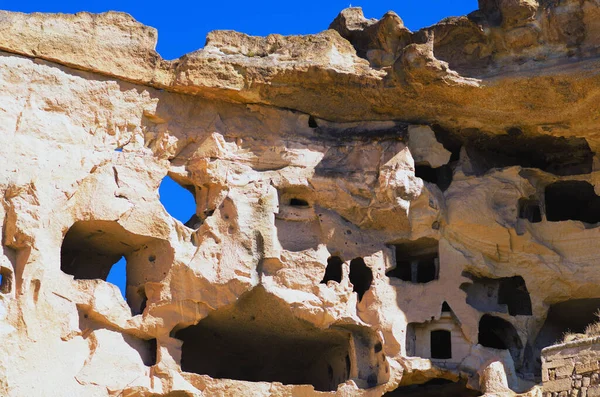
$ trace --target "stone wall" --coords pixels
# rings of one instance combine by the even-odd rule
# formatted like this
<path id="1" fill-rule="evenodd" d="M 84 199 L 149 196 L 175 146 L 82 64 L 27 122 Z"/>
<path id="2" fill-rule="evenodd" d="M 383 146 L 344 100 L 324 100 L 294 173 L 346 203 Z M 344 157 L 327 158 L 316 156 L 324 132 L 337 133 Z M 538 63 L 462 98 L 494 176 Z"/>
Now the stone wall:
<path id="1" fill-rule="evenodd" d="M 594 337 L 560 344 L 543 349 L 542 354 L 542 374 L 544 397 L 593 397 L 600 396 L 600 337 Z"/>

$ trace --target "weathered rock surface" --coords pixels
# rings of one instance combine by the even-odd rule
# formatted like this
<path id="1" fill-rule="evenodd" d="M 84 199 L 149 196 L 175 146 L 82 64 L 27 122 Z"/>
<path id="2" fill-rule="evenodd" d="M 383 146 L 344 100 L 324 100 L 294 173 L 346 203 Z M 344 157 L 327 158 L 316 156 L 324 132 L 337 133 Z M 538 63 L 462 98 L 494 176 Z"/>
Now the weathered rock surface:
<path id="1" fill-rule="evenodd" d="M 569 331 L 582 332 L 600 305 L 600 234 L 600 177 L 598 166 L 600 3 L 595 1 L 488 0 L 469 16 L 448 19 L 418 32 L 410 32 L 391 11 L 380 20 L 366 20 L 358 8 L 345 9 L 326 31 L 315 35 L 252 37 L 236 32 L 211 32 L 203 49 L 168 62 L 155 53 L 157 32 L 120 13 L 61 15 L 0 12 L 0 182 L 2 241 L 0 260 L 0 394 L 11 396 L 281 396 L 480 395 L 541 394 L 541 350 Z M 185 224 L 171 217 L 159 201 L 158 187 L 166 175 L 195 194 L 196 211 Z M 127 298 L 105 277 L 121 256 L 127 259 Z"/>

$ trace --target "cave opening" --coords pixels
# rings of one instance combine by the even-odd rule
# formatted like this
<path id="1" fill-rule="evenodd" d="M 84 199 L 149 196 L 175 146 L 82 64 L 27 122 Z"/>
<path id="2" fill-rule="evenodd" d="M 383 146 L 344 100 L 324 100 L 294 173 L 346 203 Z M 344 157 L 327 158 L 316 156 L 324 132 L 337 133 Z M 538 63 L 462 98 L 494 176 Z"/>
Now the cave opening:
<path id="1" fill-rule="evenodd" d="M 321 283 L 325 284 L 329 281 L 334 281 L 341 284 L 343 272 L 343 262 L 340 257 L 336 256 L 332 256 L 327 259 L 327 265 L 324 277 Z"/>
<path id="2" fill-rule="evenodd" d="M 309 128 L 314 129 L 318 128 L 318 125 L 314 116 L 310 115 L 308 119 L 308 124 Z"/>
<path id="3" fill-rule="evenodd" d="M 394 245 L 395 251 L 396 267 L 386 272 L 386 276 L 396 278 L 414 283 L 426 283 L 438 279 L 439 273 L 438 241 L 430 238 L 422 238 L 415 241 Z"/>
<path id="4" fill-rule="evenodd" d="M 542 216 L 539 201 L 535 199 L 529 198 L 520 198 L 518 202 L 518 217 L 521 219 L 525 219 L 532 223 L 538 223 L 542 221 Z"/>
<path id="5" fill-rule="evenodd" d="M 590 223 L 596 223 L 600 222 L 600 197 L 595 194 L 594 186 L 587 182 L 583 181 L 559 181 L 546 186 L 545 191 L 545 198 L 546 216 L 549 221 L 554 222 L 572 220 Z"/>
<path id="6" fill-rule="evenodd" d="M 546 347 L 553 345 L 562 341 L 566 334 L 584 334 L 588 325 L 595 323 L 598 319 L 597 313 L 600 309 L 600 298 L 588 298 L 586 299 L 575 299 L 561 302 L 551 305 L 547 313 L 546 319 L 535 340 L 528 344 L 525 354 L 524 372 L 531 374 L 539 380 L 541 377 L 541 350 Z"/>
<path id="7" fill-rule="evenodd" d="M 216 378 L 250 381 L 280 382 L 284 384 L 311 384 L 319 391 L 335 391 L 338 385 L 358 374 L 353 374 L 355 350 L 362 339 L 353 337 L 353 330 L 337 327 L 333 327 L 324 330 L 294 316 L 286 303 L 270 294 L 262 287 L 257 287 L 239 298 L 234 304 L 215 310 L 195 325 L 175 331 L 174 336 L 182 341 L 181 367 L 183 371 L 206 375 Z M 365 382 L 372 373 L 364 373 Z"/>
<path id="8" fill-rule="evenodd" d="M 431 359 L 451 359 L 452 355 L 451 332 L 447 330 L 434 330 L 430 332 L 430 337 Z"/>
<path id="9" fill-rule="evenodd" d="M 478 130 L 464 131 L 466 152 L 472 164 L 474 173 L 479 176 L 484 174 L 491 169 L 518 166 L 525 168 L 536 168 L 560 176 L 587 174 L 591 173 L 592 169 L 594 153 L 585 139 L 576 137 L 557 137 L 546 135 L 538 135 L 526 134 L 517 128 L 514 128 L 504 135 L 490 135 Z"/>
<path id="10" fill-rule="evenodd" d="M 550 306 L 547 317 L 536 339 L 535 343 L 538 350 L 556 343 L 560 342 L 566 333 L 584 333 L 587 326 L 597 321 L 599 317 L 595 314 L 600 310 L 600 298 L 592 298 L 588 299 L 578 299 L 561 302 Z"/>
<path id="11" fill-rule="evenodd" d="M 196 212 L 196 195 L 194 186 L 181 184 L 170 176 L 165 176 L 161 182 L 159 189 L 159 200 L 169 215 L 178 220 L 186 226 L 192 228 L 200 227 L 201 221 Z"/>
<path id="12" fill-rule="evenodd" d="M 467 272 L 462 275 L 469 278 L 473 282 L 461 284 L 460 288 L 467 293 L 466 302 L 476 309 L 482 312 L 489 312 L 508 313 L 512 316 L 523 315 L 532 315 L 532 309 L 531 298 L 524 279 L 520 276 L 497 278 L 477 277 Z"/>
<path id="13" fill-rule="evenodd" d="M 441 191 L 446 191 L 452 182 L 453 174 L 451 166 L 447 164 L 436 168 L 432 168 L 429 164 L 415 164 L 415 176 L 427 182 L 432 183 L 438 186 Z"/>
<path id="14" fill-rule="evenodd" d="M 513 276 L 515 277 L 504 278 L 500 279 L 498 294 L 498 303 L 503 304 L 507 306 L 508 312 L 511 316 L 522 315 L 532 315 L 531 299 L 524 280 L 521 276 Z"/>
<path id="15" fill-rule="evenodd" d="M 373 276 L 372 271 L 366 264 L 362 258 L 356 258 L 350 261 L 350 266 L 349 279 L 353 286 L 353 291 L 357 293 L 359 302 L 361 301 L 363 297 L 366 292 L 370 287 L 373 281 Z"/>
<path id="16" fill-rule="evenodd" d="M 61 270 L 65 273 L 73 276 L 75 280 L 89 280 L 98 279 L 111 282 L 119 287 L 133 314 L 141 314 L 140 309 L 145 296 L 140 295 L 138 291 L 148 281 L 160 282 L 165 276 L 173 258 L 173 251 L 167 241 L 131 233 L 126 230 L 115 221 L 78 221 L 73 224 L 66 233 L 61 246 Z"/>
<path id="17" fill-rule="evenodd" d="M 512 324 L 504 319 L 487 314 L 486 314 L 481 317 L 479 324 L 478 341 L 481 346 L 503 350 L 509 350 L 516 367 L 520 360 L 521 352 L 523 347 L 522 342 L 516 330 Z"/>
<path id="18" fill-rule="evenodd" d="M 303 208 L 307 208 L 311 206 L 309 204 L 307 200 L 296 198 L 291 198 L 290 201 L 289 205 L 295 207 Z"/>
<path id="19" fill-rule="evenodd" d="M 482 396 L 482 394 L 476 390 L 472 390 L 467 388 L 465 379 L 455 382 L 441 378 L 434 378 L 422 384 L 412 384 L 414 385 L 401 386 L 392 391 L 388 392 L 382 396 L 387 397 L 469 397 Z"/>
<path id="20" fill-rule="evenodd" d="M 12 271 L 9 269 L 5 267 L 0 267 L 0 293 L 7 294 L 11 292 L 12 290 Z"/>

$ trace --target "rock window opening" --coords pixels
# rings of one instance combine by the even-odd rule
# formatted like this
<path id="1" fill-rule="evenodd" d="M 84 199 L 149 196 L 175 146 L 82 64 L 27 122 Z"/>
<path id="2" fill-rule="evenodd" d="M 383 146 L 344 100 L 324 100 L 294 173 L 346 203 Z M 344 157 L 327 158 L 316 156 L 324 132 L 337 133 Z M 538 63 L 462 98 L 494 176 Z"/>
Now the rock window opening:
<path id="1" fill-rule="evenodd" d="M 479 323 L 478 342 L 481 346 L 503 350 L 509 350 L 515 364 L 516 366 L 519 362 L 522 348 L 522 342 L 516 330 L 513 325 L 504 319 L 486 314 L 481 319 Z"/>
<path id="2" fill-rule="evenodd" d="M 353 291 L 358 294 L 359 302 L 361 301 L 365 293 L 370 287 L 372 283 L 373 279 L 373 275 L 371 269 L 367 266 L 362 258 L 355 258 L 350 262 L 350 266 L 349 279 L 353 286 Z"/>
<path id="3" fill-rule="evenodd" d="M 7 294 L 11 292 L 12 288 L 12 272 L 9 268 L 0 267 L 0 293 Z"/>
<path id="4" fill-rule="evenodd" d="M 158 348 L 156 339 L 149 339 L 151 340 L 147 340 L 143 341 L 145 345 L 147 351 L 146 355 L 142 356 L 143 361 L 145 366 L 152 366 L 156 365 L 157 361 L 157 352 Z"/>
<path id="5" fill-rule="evenodd" d="M 594 186 L 587 182 L 581 181 L 560 181 L 548 185 L 545 189 L 545 204 L 547 220 L 553 222 L 572 220 L 590 223 L 595 223 L 600 222 L 600 197 L 595 194 Z"/>
<path id="6" fill-rule="evenodd" d="M 199 227 L 200 220 L 196 213 L 195 187 L 191 186 L 186 186 L 179 183 L 169 176 L 163 178 L 159 188 L 159 195 L 160 201 L 165 209 L 171 217 L 175 218 L 188 227 L 193 228 Z"/>
<path id="7" fill-rule="evenodd" d="M 452 357 L 451 332 L 447 330 L 435 330 L 430 332 L 431 359 L 451 359 Z"/>
<path id="8" fill-rule="evenodd" d="M 520 276 L 516 276 L 496 279 L 481 277 L 477 277 L 469 273 L 463 273 L 464 276 L 470 278 L 473 282 L 462 284 L 460 288 L 467 293 L 466 302 L 476 309 L 482 312 L 490 312 L 507 313 L 512 316 L 523 315 L 532 315 L 532 307 L 530 295 L 526 286 L 525 280 Z"/>
<path id="9" fill-rule="evenodd" d="M 293 316 L 286 304 L 268 293 L 261 287 L 257 287 L 243 295 L 232 305 L 221 308 L 211 313 L 197 324 L 174 332 L 174 336 L 182 341 L 181 367 L 183 371 L 206 375 L 219 379 L 223 378 L 256 382 L 280 382 L 284 384 L 311 384 L 319 391 L 335 391 L 338 385 L 355 376 L 350 373 L 353 332 L 342 328 L 323 330 Z M 353 345 L 362 342 L 357 337 Z"/>
<path id="10" fill-rule="evenodd" d="M 295 207 L 303 208 L 307 208 L 309 207 L 309 203 L 305 200 L 296 198 L 291 198 L 290 201 L 289 205 Z"/>
<path id="11" fill-rule="evenodd" d="M 318 127 L 318 125 L 314 116 L 309 116 L 308 123 L 309 128 L 314 129 Z"/>
<path id="12" fill-rule="evenodd" d="M 519 209 L 519 215 L 518 215 L 520 219 L 525 219 L 532 223 L 538 223 L 542 221 L 542 217 L 541 213 L 540 204 L 538 200 L 533 199 L 521 198 L 518 203 Z"/>
<path id="13" fill-rule="evenodd" d="M 397 278 L 414 283 L 426 283 L 438 279 L 439 272 L 438 244 L 437 240 L 427 238 L 423 238 L 412 242 L 395 245 L 396 267 L 386 272 L 386 276 Z"/>
<path id="14" fill-rule="evenodd" d="M 532 315 L 531 299 L 524 280 L 523 278 L 519 276 L 500 279 L 498 294 L 498 303 L 503 304 L 507 306 L 508 312 L 511 316 L 522 315 Z"/>
<path id="15" fill-rule="evenodd" d="M 147 282 L 159 282 L 164 278 L 173 259 L 173 251 L 167 241 L 131 233 L 126 230 L 115 221 L 78 221 L 66 232 L 61 248 L 61 270 L 65 273 L 73 276 L 75 280 L 90 280 L 97 279 L 110 282 L 118 286 L 131 309 L 132 314 L 139 314 L 146 295 L 138 293 Z"/>
<path id="16" fill-rule="evenodd" d="M 121 257 L 117 262 L 112 265 L 107 276 L 105 280 L 106 281 L 115 285 L 119 288 L 124 299 L 126 299 L 126 269 L 127 263 L 125 257 Z"/>
<path id="17" fill-rule="evenodd" d="M 416 164 L 415 167 L 415 176 L 427 182 L 435 184 L 439 187 L 441 191 L 446 191 L 450 185 L 452 181 L 453 175 L 452 169 L 450 165 L 444 165 L 437 168 L 433 168 L 427 164 Z"/>
<path id="18" fill-rule="evenodd" d="M 341 284 L 342 278 L 342 271 L 343 261 L 337 256 L 333 256 L 327 259 L 327 265 L 324 277 L 321 283 L 326 284 L 329 280 L 334 281 Z"/>

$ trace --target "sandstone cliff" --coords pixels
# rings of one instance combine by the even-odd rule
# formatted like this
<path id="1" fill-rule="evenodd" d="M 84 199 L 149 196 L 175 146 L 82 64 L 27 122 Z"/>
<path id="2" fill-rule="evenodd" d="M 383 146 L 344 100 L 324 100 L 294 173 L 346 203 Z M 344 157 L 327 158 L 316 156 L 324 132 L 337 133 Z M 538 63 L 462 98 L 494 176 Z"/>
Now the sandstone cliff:
<path id="1" fill-rule="evenodd" d="M 123 13 L 61 15 L 0 12 L 0 183 L 2 238 L 0 269 L 0 394 L 10 396 L 341 396 L 540 395 L 540 351 L 569 331 L 582 332 L 600 306 L 600 167 L 596 153 L 600 147 L 600 0 L 480 0 L 479 11 L 411 33 L 392 11 L 378 20 L 366 20 L 358 8 L 344 9 L 325 32 L 314 35 L 253 37 L 230 31 L 211 32 L 203 49 L 169 62 L 154 52 L 158 33 Z M 197 210 L 185 224 L 171 217 L 160 203 L 157 187 L 167 175 L 194 194 Z M 111 266 L 123 256 L 127 261 L 127 292 L 124 300 L 117 287 L 105 281 Z"/>

